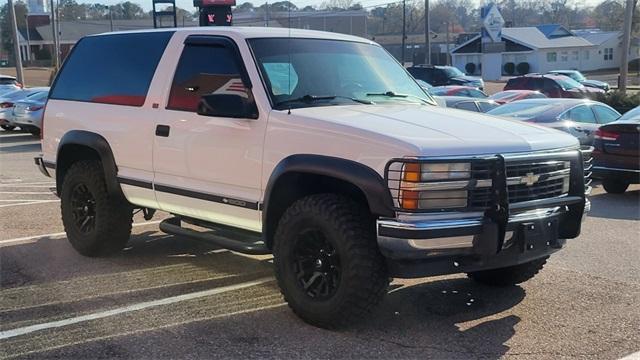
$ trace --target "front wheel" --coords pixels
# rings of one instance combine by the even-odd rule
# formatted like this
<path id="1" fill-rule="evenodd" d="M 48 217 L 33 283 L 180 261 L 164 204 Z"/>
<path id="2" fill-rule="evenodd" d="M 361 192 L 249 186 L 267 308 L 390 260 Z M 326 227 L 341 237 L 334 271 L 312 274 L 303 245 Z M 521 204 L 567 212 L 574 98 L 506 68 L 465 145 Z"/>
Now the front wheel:
<path id="1" fill-rule="evenodd" d="M 124 199 L 114 197 L 107 192 L 103 171 L 100 161 L 80 161 L 73 164 L 65 174 L 60 195 L 61 201 L 62 221 L 69 241 L 75 250 L 83 255 L 91 257 L 109 255 L 122 249 L 126 244 L 131 233 L 133 210 L 130 204 Z"/>
<path id="2" fill-rule="evenodd" d="M 274 260 L 277 280 L 282 293 L 290 308 L 305 321 L 313 325 L 325 328 L 341 328 L 352 324 L 367 315 L 383 298 L 389 282 L 384 260 L 377 247 L 374 222 L 367 209 L 348 198 L 333 194 L 319 194 L 303 198 L 295 202 L 283 215 L 278 225 L 274 239 Z"/>
<path id="3" fill-rule="evenodd" d="M 603 182 L 603 186 L 606 192 L 609 193 L 617 194 L 621 194 L 625 192 L 629 186 L 629 183 L 621 180 L 613 179 L 604 179 Z"/>
<path id="4" fill-rule="evenodd" d="M 544 266 L 549 256 L 538 259 L 522 264 L 501 268 L 467 273 L 468 277 L 476 281 L 487 285 L 496 286 L 511 286 L 522 283 L 534 277 Z"/>

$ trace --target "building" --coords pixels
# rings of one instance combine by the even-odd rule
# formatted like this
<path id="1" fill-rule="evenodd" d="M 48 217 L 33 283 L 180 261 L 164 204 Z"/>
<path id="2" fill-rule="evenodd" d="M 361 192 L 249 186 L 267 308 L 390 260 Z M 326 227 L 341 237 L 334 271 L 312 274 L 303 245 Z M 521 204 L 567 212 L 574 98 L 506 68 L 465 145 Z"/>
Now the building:
<path id="1" fill-rule="evenodd" d="M 589 71 L 619 67 L 622 48 L 621 41 L 621 34 L 617 32 L 585 31 L 571 31 L 560 25 L 541 25 L 534 27 L 518 27 L 502 29 L 502 38 L 505 43 L 505 49 L 501 57 L 503 73 L 505 63 L 512 63 L 516 65 L 520 63 L 528 63 L 530 72 L 544 72 L 560 69 L 574 69 L 582 71 Z M 467 63 L 474 63 L 476 69 L 480 69 L 482 56 L 480 35 L 477 34 L 451 50 L 452 64 L 464 72 Z M 639 57 L 637 45 L 632 46 L 630 60 Z"/>

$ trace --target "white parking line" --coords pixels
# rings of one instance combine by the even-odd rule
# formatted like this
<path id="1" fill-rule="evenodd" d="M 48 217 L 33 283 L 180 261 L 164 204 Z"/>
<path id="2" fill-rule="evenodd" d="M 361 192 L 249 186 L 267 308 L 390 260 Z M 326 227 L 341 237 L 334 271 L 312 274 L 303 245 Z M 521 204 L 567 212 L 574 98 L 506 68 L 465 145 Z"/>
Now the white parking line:
<path id="1" fill-rule="evenodd" d="M 55 184 L 47 183 L 43 184 L 36 184 L 32 185 L 26 184 L 13 185 L 9 184 L 0 184 L 0 187 L 11 188 L 42 188 L 55 187 Z"/>
<path id="2" fill-rule="evenodd" d="M 24 183 L 19 179 L 15 179 L 15 181 L 10 183 L 4 182 L 0 182 L 0 187 L 28 187 L 32 185 L 40 185 L 44 186 L 46 185 L 55 186 L 55 182 L 49 181 L 44 181 L 32 182 Z"/>
<path id="3" fill-rule="evenodd" d="M 633 353 L 626 356 L 620 359 L 621 360 L 639 360 L 640 358 L 640 351 Z"/>
<path id="4" fill-rule="evenodd" d="M 25 192 L 7 191 L 0 191 L 0 194 L 21 194 L 36 195 L 45 194 L 49 195 L 53 195 L 53 193 L 49 191 L 50 192 Z"/>
<path id="5" fill-rule="evenodd" d="M 58 233 L 54 233 L 39 235 L 17 238 L 2 240 L 0 240 L 0 245 L 18 242 L 41 239 L 42 238 L 53 238 L 63 236 L 67 234 L 64 232 L 60 232 Z M 163 220 L 155 220 L 157 221 L 152 221 L 137 223 L 132 224 L 133 227 L 158 224 Z"/>
<path id="6" fill-rule="evenodd" d="M 167 298 L 145 302 L 134 304 L 119 308 L 57 321 L 28 326 L 0 332 L 0 340 L 27 334 L 37 331 L 66 326 L 79 323 L 108 317 L 158 306 L 167 305 L 188 300 L 214 295 L 245 288 L 265 283 L 273 280 L 273 278 L 262 278 L 257 280 L 213 289 L 175 296 Z"/>
<path id="7" fill-rule="evenodd" d="M 34 201 L 26 200 L 20 200 L 23 201 L 30 201 L 28 202 L 24 202 L 12 204 L 8 204 L 0 205 L 0 208 L 17 206 L 30 205 L 40 204 L 47 203 L 57 202 L 61 201 L 58 199 L 54 199 L 56 200 L 32 200 Z M 17 201 L 19 200 L 14 200 Z"/>

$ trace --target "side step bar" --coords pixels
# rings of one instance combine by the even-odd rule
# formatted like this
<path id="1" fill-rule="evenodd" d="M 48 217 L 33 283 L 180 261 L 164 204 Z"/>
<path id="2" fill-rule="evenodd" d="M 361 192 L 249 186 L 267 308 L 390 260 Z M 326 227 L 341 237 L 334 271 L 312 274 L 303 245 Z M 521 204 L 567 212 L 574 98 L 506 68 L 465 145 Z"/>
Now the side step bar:
<path id="1" fill-rule="evenodd" d="M 247 231 L 238 230 L 237 232 L 226 227 L 218 227 L 213 224 L 205 224 L 199 223 L 195 225 L 204 226 L 212 230 L 212 232 L 203 232 L 182 227 L 180 218 L 174 217 L 163 220 L 159 226 L 160 230 L 168 234 L 185 236 L 213 243 L 223 248 L 242 253 L 252 255 L 266 255 L 271 253 L 259 236 L 254 236 Z"/>

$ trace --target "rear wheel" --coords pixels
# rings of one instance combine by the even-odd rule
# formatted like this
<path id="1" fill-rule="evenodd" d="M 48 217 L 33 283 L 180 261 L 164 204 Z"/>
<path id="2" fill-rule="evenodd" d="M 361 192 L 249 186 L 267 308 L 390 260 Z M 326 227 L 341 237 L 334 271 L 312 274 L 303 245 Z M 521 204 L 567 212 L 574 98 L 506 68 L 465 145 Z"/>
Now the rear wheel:
<path id="1" fill-rule="evenodd" d="M 274 240 L 274 259 L 278 283 L 286 301 L 295 313 L 305 321 L 313 325 L 325 328 L 338 328 L 347 326 L 366 316 L 382 299 L 387 289 L 389 280 L 383 258 L 377 247 L 374 224 L 366 209 L 348 198 L 332 194 L 320 194 L 306 197 L 296 202 L 285 212 L 278 225 Z"/>
<path id="2" fill-rule="evenodd" d="M 6 131 L 11 131 L 15 129 L 15 126 L 9 125 L 0 125 L 0 127 Z"/>
<path id="3" fill-rule="evenodd" d="M 110 196 L 107 191 L 102 167 L 99 161 L 80 161 L 71 165 L 64 178 L 61 191 L 61 201 L 62 219 L 68 239 L 75 250 L 86 256 L 104 256 L 121 250 L 126 244 L 130 236 L 133 210 L 130 204 L 124 199 Z"/>
<path id="4" fill-rule="evenodd" d="M 549 256 L 543 258 L 534 260 L 527 263 L 501 268 L 467 273 L 468 277 L 476 281 L 487 285 L 496 286 L 511 286 L 522 283 L 534 277 L 544 266 Z"/>
<path id="5" fill-rule="evenodd" d="M 606 192 L 616 194 L 621 194 L 625 192 L 629 186 L 629 183 L 622 180 L 614 179 L 604 179 L 603 182 L 603 186 Z"/>

